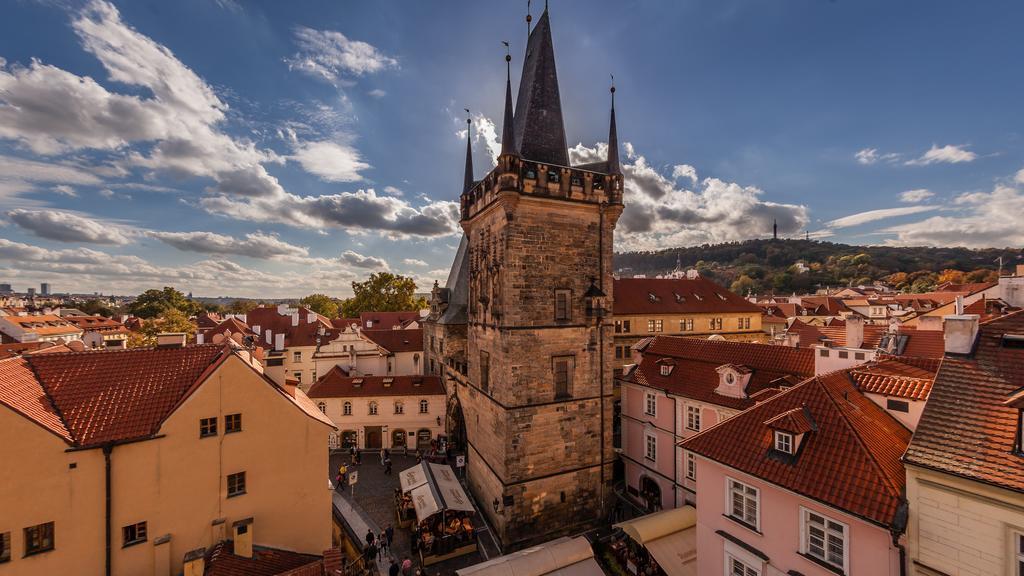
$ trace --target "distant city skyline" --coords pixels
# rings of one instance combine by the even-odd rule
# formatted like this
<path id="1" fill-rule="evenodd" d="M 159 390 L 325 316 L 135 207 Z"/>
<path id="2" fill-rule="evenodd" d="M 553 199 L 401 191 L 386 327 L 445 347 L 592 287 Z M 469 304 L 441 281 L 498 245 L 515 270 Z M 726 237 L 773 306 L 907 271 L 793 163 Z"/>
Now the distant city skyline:
<path id="1" fill-rule="evenodd" d="M 411 3 L 288 3 L 188 0 L 176 3 L 79 1 L 20 2 L 5 6 L 0 33 L 0 277 L 17 288 L 50 283 L 60 291 L 131 294 L 168 284 L 196 294 L 284 298 L 315 292 L 346 295 L 350 283 L 380 269 L 413 276 L 422 292 L 446 277 L 459 240 L 458 205 L 466 138 L 464 108 L 471 109 L 476 177 L 490 169 L 498 149 L 504 76 L 502 39 L 510 42 L 514 83 L 523 59 L 526 2 Z M 1024 245 L 1024 147 L 1016 111 L 1024 80 L 1009 70 L 1023 52 L 1015 31 L 1024 7 L 1008 2 L 977 4 L 919 1 L 900 3 L 590 2 L 555 0 L 550 6 L 570 155 L 575 162 L 605 156 L 610 75 L 614 73 L 627 205 L 617 230 L 617 250 L 641 250 L 769 237 L 777 220 L 780 236 L 818 238 L 854 244 L 1005 246 Z"/>

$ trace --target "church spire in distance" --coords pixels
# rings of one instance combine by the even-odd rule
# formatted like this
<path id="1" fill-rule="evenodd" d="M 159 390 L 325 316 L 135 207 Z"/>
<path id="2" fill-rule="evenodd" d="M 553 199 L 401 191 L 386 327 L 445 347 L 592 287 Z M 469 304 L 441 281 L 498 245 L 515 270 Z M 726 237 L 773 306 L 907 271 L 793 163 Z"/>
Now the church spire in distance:
<path id="1" fill-rule="evenodd" d="M 502 130 L 502 140 L 501 155 L 512 155 L 516 154 L 516 146 L 514 134 L 514 121 L 512 100 L 510 74 L 510 67 L 511 57 L 508 51 L 509 47 L 509 42 L 505 41 L 503 42 L 507 52 L 505 57 L 506 65 L 506 88 L 503 123 Z"/>
<path id="2" fill-rule="evenodd" d="M 474 183 L 472 153 L 472 145 L 471 118 L 469 108 L 465 109 L 467 116 L 467 141 L 466 158 L 464 182 L 464 193 L 469 191 L 472 187 Z"/>
<path id="3" fill-rule="evenodd" d="M 610 121 L 608 145 L 608 158 L 607 163 L 608 169 L 608 173 L 616 175 L 621 173 L 619 158 L 617 132 L 615 114 L 615 96 L 616 88 L 614 82 L 614 77 L 612 74 L 610 91 L 611 95 L 611 104 Z"/>

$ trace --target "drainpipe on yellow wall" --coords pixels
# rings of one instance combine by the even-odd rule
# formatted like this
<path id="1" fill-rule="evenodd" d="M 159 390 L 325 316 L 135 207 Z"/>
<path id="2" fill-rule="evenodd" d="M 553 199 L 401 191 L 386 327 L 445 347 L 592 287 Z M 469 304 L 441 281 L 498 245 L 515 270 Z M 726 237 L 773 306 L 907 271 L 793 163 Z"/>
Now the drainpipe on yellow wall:
<path id="1" fill-rule="evenodd" d="M 111 442 L 102 446 L 102 451 L 104 456 L 105 470 L 105 572 L 106 576 L 111 576 L 112 572 L 112 538 L 111 527 L 112 519 L 111 515 L 112 509 L 112 490 L 111 457 L 113 446 Z"/>

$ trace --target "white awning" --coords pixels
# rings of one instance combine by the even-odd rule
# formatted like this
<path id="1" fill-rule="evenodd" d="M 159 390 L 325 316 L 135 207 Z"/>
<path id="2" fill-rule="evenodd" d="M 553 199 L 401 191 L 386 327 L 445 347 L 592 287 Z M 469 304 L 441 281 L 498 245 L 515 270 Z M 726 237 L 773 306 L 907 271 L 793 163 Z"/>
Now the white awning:
<path id="1" fill-rule="evenodd" d="M 421 521 L 436 513 L 441 510 L 441 506 L 434 497 L 429 485 L 425 484 L 411 490 L 411 495 L 417 518 Z"/>
<path id="2" fill-rule="evenodd" d="M 399 476 L 401 489 L 403 493 L 409 492 L 415 488 L 421 486 L 427 482 L 426 471 L 421 463 L 415 466 L 401 472 Z"/>
<path id="3" fill-rule="evenodd" d="M 429 465 L 439 494 L 443 504 L 444 509 L 468 512 L 475 512 L 474 508 L 463 488 L 452 469 L 449 465 L 433 464 Z"/>
<path id="4" fill-rule="evenodd" d="M 419 464 L 400 473 L 400 481 L 403 492 L 410 494 L 419 520 L 424 520 L 431 515 L 443 510 L 452 510 L 466 512 L 475 512 L 473 505 L 454 472 L 449 465 L 422 462 Z"/>
<path id="5" fill-rule="evenodd" d="M 556 540 L 493 559 L 489 561 L 456 571 L 457 576 L 590 576 L 603 573 L 593 556 L 593 551 L 588 541 L 583 537 L 564 537 Z"/>
<path id="6" fill-rule="evenodd" d="M 648 550 L 668 576 L 697 576 L 696 555 L 696 510 L 691 505 L 659 512 L 616 524 L 620 528 L 636 542 Z"/>

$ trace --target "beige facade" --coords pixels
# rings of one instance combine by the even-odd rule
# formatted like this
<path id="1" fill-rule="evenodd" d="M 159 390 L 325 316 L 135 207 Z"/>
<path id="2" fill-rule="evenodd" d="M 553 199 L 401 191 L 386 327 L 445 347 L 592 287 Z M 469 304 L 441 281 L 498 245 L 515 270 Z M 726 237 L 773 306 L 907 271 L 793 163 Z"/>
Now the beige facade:
<path id="1" fill-rule="evenodd" d="M 319 398 L 313 399 L 322 410 L 335 424 L 339 431 L 331 435 L 331 447 L 337 449 L 347 449 L 354 443 L 357 449 L 370 450 L 385 448 L 392 450 L 412 450 L 429 448 L 431 440 L 444 433 L 444 419 L 445 399 L 443 394 L 429 395 L 331 398 Z M 375 410 L 370 410 L 371 402 L 376 404 Z"/>
<path id="2" fill-rule="evenodd" d="M 322 345 L 313 357 L 314 371 L 318 378 L 335 366 L 339 366 L 352 376 L 414 375 L 423 373 L 422 350 L 393 352 L 383 348 L 366 335 L 360 328 L 349 326 L 339 333 L 336 338 Z M 422 343 L 422 335 L 415 329 L 409 329 L 411 334 L 416 334 L 418 341 Z"/>
<path id="3" fill-rule="evenodd" d="M 910 512 L 907 533 L 910 574 L 926 576 L 958 576 L 1000 574 L 1017 575 L 1024 556 L 1024 494 L 907 464 L 907 498 Z"/>
<path id="4" fill-rule="evenodd" d="M 167 575 L 181 573 L 185 553 L 228 537 L 232 521 L 253 517 L 257 544 L 319 555 L 331 545 L 331 495 L 328 485 L 328 462 L 325 445 L 332 427 L 309 414 L 236 354 L 231 354 L 163 421 L 156 435 L 148 439 L 113 445 L 109 452 L 111 497 L 110 524 L 110 558 L 113 575 Z M 0 404 L 0 438 L 19 440 L 0 442 L 0 461 L 19 464 L 0 467 L 0 531 L 11 534 L 12 560 L 0 565 L 0 575 L 64 574 L 103 575 L 105 564 L 105 456 L 103 448 L 71 449 L 64 440 L 15 411 Z M 25 528 L 52 521 L 54 549 L 25 557 Z M 245 493 L 229 497 L 227 475 L 245 472 Z M 135 544 L 125 542 L 123 528 L 145 522 L 145 539 Z M 200 438 L 200 419 L 217 417 L 220 433 Z M 241 414 L 241 432 L 225 433 L 225 415 Z"/>
<path id="5" fill-rule="evenodd" d="M 632 363 L 630 347 L 645 338 L 653 336 L 685 336 L 705 338 L 717 334 L 728 340 L 751 342 L 768 342 L 768 336 L 762 329 L 762 315 L 758 312 L 721 312 L 717 313 L 671 314 L 638 314 L 634 315 L 618 314 L 614 315 L 615 335 L 615 355 L 616 365 L 623 365 Z"/>

